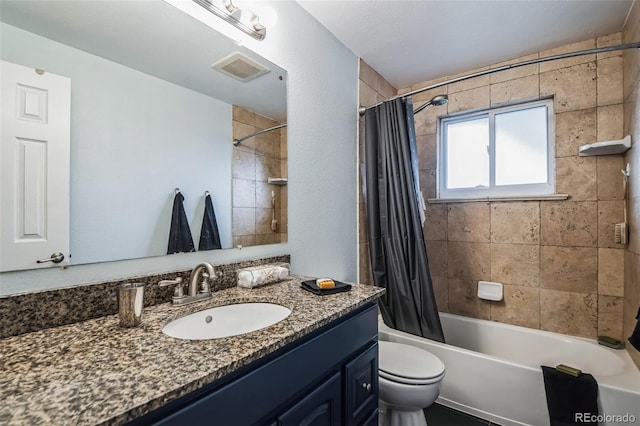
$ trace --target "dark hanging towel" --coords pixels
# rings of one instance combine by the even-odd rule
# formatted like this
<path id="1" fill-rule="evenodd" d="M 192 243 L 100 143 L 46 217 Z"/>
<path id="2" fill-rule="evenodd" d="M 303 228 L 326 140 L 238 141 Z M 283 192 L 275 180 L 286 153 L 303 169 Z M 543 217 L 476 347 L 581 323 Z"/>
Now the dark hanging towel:
<path id="1" fill-rule="evenodd" d="M 444 338 L 434 295 L 425 246 L 420 212 L 416 140 L 411 99 L 396 99 L 385 102 L 374 108 L 368 109 L 365 114 L 365 151 L 366 187 L 365 191 L 370 258 L 375 286 L 387 288 L 379 306 L 385 323 L 393 328 L 444 343 Z"/>
<path id="2" fill-rule="evenodd" d="M 168 254 L 183 252 L 191 252 L 195 251 L 193 241 L 183 204 L 184 196 L 178 191 L 175 196 L 173 206 L 169 239 L 167 253 Z"/>
<path id="3" fill-rule="evenodd" d="M 640 351 L 640 307 L 638 311 L 638 312 L 635 318 L 639 321 L 637 321 L 634 329 L 631 336 L 627 340 L 632 344 L 634 348 Z"/>
<path id="4" fill-rule="evenodd" d="M 584 425 L 598 425 L 590 420 L 598 416 L 598 406 L 597 402 L 598 390 L 598 385 L 594 377 L 590 374 L 581 374 L 578 378 L 559 371 L 552 367 L 542 366 L 545 390 L 551 426 Z"/>
<path id="5" fill-rule="evenodd" d="M 211 196 L 207 193 L 205 200 L 205 208 L 202 225 L 198 250 L 201 251 L 206 250 L 221 249 L 221 243 L 215 213 L 212 202 Z"/>

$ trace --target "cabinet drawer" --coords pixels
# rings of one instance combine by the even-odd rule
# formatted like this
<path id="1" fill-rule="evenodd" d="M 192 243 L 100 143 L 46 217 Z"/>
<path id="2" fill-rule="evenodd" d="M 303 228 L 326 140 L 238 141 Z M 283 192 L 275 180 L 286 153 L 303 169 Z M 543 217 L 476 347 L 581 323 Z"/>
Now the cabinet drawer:
<path id="1" fill-rule="evenodd" d="M 365 423 L 367 419 L 378 406 L 378 345 L 375 343 L 346 365 L 344 373 L 345 379 L 345 424 L 354 425 L 359 425 Z"/>

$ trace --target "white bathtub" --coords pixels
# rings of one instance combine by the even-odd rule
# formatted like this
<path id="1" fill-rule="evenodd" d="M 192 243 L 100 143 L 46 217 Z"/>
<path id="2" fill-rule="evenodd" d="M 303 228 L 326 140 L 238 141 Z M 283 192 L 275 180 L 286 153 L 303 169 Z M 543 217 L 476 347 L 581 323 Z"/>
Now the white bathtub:
<path id="1" fill-rule="evenodd" d="M 445 364 L 446 374 L 441 387 L 438 403 L 503 425 L 549 425 L 549 420 L 541 365 L 555 366 L 559 364 L 566 364 L 592 374 L 598 382 L 600 413 L 608 416 L 623 415 L 635 416 L 635 421 L 629 424 L 640 424 L 640 373 L 625 350 L 614 350 L 599 345 L 593 340 L 443 313 L 440 316 L 447 345 L 388 328 L 380 318 L 379 325 L 379 339 L 409 344 L 426 350 L 438 356 Z M 612 416 L 603 425 L 618 425 L 623 423 Z"/>

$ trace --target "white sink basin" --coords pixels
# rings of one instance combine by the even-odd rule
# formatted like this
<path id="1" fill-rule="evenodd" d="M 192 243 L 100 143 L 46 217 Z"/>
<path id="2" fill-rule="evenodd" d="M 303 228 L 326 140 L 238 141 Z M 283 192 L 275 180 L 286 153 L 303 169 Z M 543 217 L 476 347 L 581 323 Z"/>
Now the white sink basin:
<path id="1" fill-rule="evenodd" d="M 170 337 L 193 340 L 203 340 L 227 337 L 238 335 L 261 329 L 281 321 L 288 317 L 291 313 L 290 309 L 276 304 L 264 303 L 242 303 L 212 308 L 197 312 L 175 320 L 164 326 L 162 332 Z"/>

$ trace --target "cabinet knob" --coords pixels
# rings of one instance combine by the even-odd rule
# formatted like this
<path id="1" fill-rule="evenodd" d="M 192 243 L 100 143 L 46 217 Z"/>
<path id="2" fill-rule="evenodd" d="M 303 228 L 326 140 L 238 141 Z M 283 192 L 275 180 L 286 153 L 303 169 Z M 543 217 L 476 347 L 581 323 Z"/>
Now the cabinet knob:
<path id="1" fill-rule="evenodd" d="M 363 389 L 364 389 L 368 392 L 372 391 L 371 390 L 371 384 L 366 383 L 362 383 L 362 385 Z"/>

